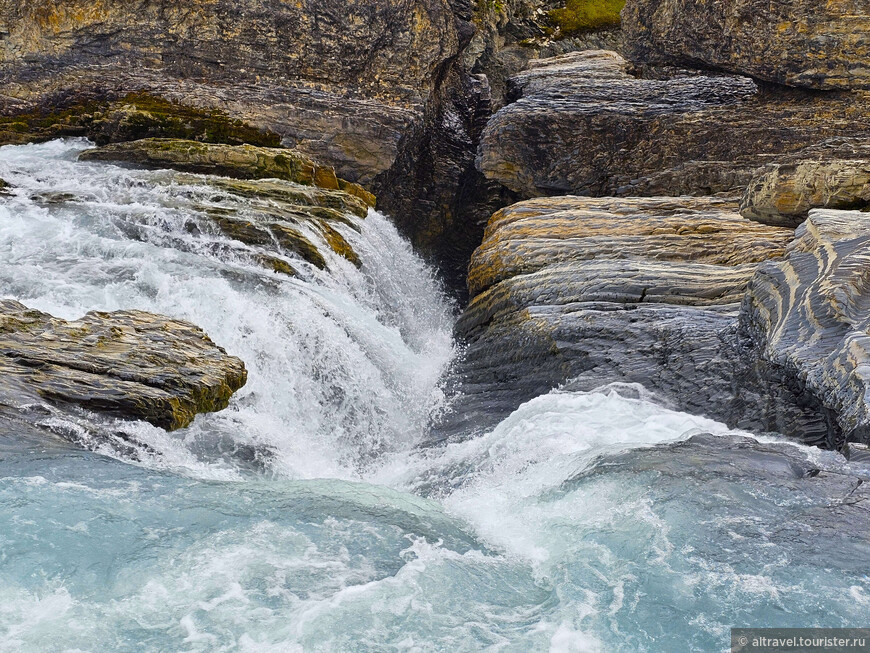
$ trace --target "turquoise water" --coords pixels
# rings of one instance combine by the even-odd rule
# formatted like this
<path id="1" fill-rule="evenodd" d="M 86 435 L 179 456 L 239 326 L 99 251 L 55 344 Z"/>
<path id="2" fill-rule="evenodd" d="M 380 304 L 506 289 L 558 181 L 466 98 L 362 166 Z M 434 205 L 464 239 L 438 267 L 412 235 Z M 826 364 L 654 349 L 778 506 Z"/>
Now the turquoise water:
<path id="1" fill-rule="evenodd" d="M 229 254 L 220 239 L 192 240 L 185 228 L 210 195 L 194 178 L 73 161 L 84 142 L 70 141 L 0 150 L 0 176 L 19 188 L 0 204 L 0 294 L 70 319 L 92 309 L 142 308 L 192 320 L 249 365 L 250 382 L 223 413 L 198 417 L 192 427 L 170 434 L 145 424 L 129 424 L 70 414 L 64 428 L 125 429 L 146 445 L 133 457 L 93 442 L 90 452 L 56 438 L 0 433 L 0 651 L 726 651 L 731 626 L 862 626 L 870 616 L 868 538 L 837 536 L 839 513 L 783 465 L 773 464 L 753 475 L 726 463 L 712 470 L 696 456 L 682 456 L 673 468 L 649 463 L 643 448 L 678 442 L 705 431 L 729 438 L 726 426 L 668 409 L 637 387 L 610 386 L 591 393 L 553 392 L 526 403 L 503 422 L 472 440 L 424 448 L 428 420 L 447 408 L 438 381 L 455 353 L 450 336 L 453 311 L 426 267 L 377 213 L 343 232 L 367 261 L 361 271 L 334 257 L 329 275 L 305 268 L 300 280 L 280 280 Z M 794 453 L 820 465 L 843 465 L 837 454 L 793 446 Z"/>

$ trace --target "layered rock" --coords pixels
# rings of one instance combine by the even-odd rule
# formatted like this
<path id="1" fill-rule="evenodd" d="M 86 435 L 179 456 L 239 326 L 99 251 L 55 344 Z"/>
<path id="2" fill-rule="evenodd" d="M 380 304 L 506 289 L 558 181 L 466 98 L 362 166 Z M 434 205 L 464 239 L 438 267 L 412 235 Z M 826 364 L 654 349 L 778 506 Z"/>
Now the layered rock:
<path id="1" fill-rule="evenodd" d="M 82 97 L 143 90 L 199 108 L 221 108 L 256 125 L 272 129 L 290 144 L 341 170 L 342 176 L 370 180 L 391 165 L 408 125 L 419 119 L 444 62 L 458 53 L 459 37 L 452 7 L 442 0 L 372 2 L 368 0 L 331 6 L 322 2 L 277 3 L 260 0 L 237 2 L 196 0 L 183 6 L 163 0 L 132 4 L 99 4 L 78 0 L 41 0 L 29 3 L 7 2 L 0 4 L 0 18 L 4 25 L 4 46 L 0 61 L 5 109 L 50 104 L 69 92 Z"/>
<path id="2" fill-rule="evenodd" d="M 247 374 L 243 363 L 212 342 L 202 330 L 188 323 L 138 311 L 119 311 L 111 313 L 89 313 L 79 320 L 67 322 L 9 300 L 0 300 L 0 402 L 4 411 L 26 407 L 35 396 L 56 404 L 78 406 L 90 410 L 130 419 L 139 419 L 167 429 L 176 429 L 188 425 L 198 413 L 220 410 L 226 407 L 232 394 L 245 384 Z"/>
<path id="3" fill-rule="evenodd" d="M 845 439 L 868 440 L 867 344 L 870 333 L 866 281 L 870 252 L 870 215 L 853 212 L 814 212 L 794 242 L 791 229 L 756 224 L 739 216 L 735 204 L 712 198 L 600 198 L 562 197 L 530 200 L 495 213 L 472 263 L 469 277 L 473 298 L 456 327 L 467 348 L 456 370 L 459 382 L 456 411 L 443 427 L 447 435 L 467 423 L 495 421 L 530 398 L 567 382 L 570 389 L 589 390 L 609 382 L 639 383 L 680 409 L 712 416 L 744 429 L 779 431 L 810 443 L 839 448 Z"/>
<path id="4" fill-rule="evenodd" d="M 741 201 L 740 212 L 746 217 L 763 223 L 796 226 L 805 220 L 811 208 L 857 209 L 870 207 L 870 158 L 851 160 L 817 159 L 795 163 L 769 164 L 756 172 Z"/>
<path id="5" fill-rule="evenodd" d="M 588 390 L 611 381 L 640 382 L 664 399 L 681 403 L 686 410 L 728 412 L 733 397 L 730 376 L 722 371 L 735 368 L 739 360 L 731 345 L 740 299 L 760 260 L 782 256 L 793 232 L 752 223 L 737 214 L 735 204 L 708 198 L 658 198 L 636 199 L 565 197 L 529 200 L 494 214 L 484 242 L 474 255 L 469 275 L 474 297 L 456 327 L 468 348 L 456 371 L 461 381 L 457 414 L 472 421 L 499 418 L 524 401 L 571 379 L 575 388 Z"/>
<path id="6" fill-rule="evenodd" d="M 870 3 L 866 0 L 838 0 L 834 2 L 821 2 L 817 0 L 792 0 L 788 2 L 772 2 L 766 0 L 628 0 L 622 14 L 629 58 L 645 64 L 662 63 L 716 68 L 778 83 L 820 89 L 870 89 Z"/>
<path id="7" fill-rule="evenodd" d="M 819 402 L 831 423 L 827 435 L 828 444 L 840 445 L 844 440 L 870 442 L 870 214 L 850 211 L 814 210 L 800 227 L 784 261 L 764 263 L 750 282 L 741 312 L 741 329 L 757 351 L 753 370 L 765 384 L 788 383 L 804 396 Z"/>
<path id="8" fill-rule="evenodd" d="M 791 89 L 764 87 L 745 77 L 672 71 L 651 78 L 630 75 L 626 61 L 613 52 L 588 51 L 533 62 L 530 69 L 511 81 L 515 101 L 498 111 L 483 133 L 477 164 L 486 177 L 525 197 L 573 193 L 587 195 L 704 195 L 720 193 L 741 194 L 758 166 L 834 137 L 865 137 L 870 131 L 870 104 L 866 96 L 847 93 L 822 94 Z"/>

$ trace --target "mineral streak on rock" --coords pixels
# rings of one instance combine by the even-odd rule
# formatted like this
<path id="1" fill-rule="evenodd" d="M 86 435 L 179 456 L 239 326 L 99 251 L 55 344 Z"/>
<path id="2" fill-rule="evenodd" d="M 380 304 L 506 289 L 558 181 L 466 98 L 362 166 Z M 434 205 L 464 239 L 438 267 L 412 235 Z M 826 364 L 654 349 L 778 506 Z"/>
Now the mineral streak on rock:
<path id="1" fill-rule="evenodd" d="M 749 284 L 741 312 L 741 328 L 755 345 L 759 362 L 755 369 L 764 380 L 788 379 L 805 394 L 821 402 L 832 422 L 825 444 L 838 447 L 845 439 L 867 442 L 870 438 L 870 214 L 856 211 L 811 210 L 808 220 L 800 226 L 784 260 L 763 264 Z"/>
<path id="2" fill-rule="evenodd" d="M 476 163 L 486 177 L 525 197 L 565 194 L 639 196 L 741 194 L 756 168 L 813 144 L 836 137 L 862 137 L 870 133 L 870 105 L 866 94 L 824 93 L 760 86 L 747 77 L 673 70 L 640 77 L 630 75 L 625 61 L 614 52 L 586 51 L 539 61 L 511 80 L 515 101 L 499 111 L 486 125 Z"/>
<path id="3" fill-rule="evenodd" d="M 6 406 L 14 405 L 20 399 L 14 391 L 16 387 L 26 388 L 53 402 L 69 404 L 130 419 L 140 419 L 170 430 L 188 426 L 197 413 L 217 411 L 226 407 L 232 394 L 245 384 L 247 376 L 244 364 L 213 343 L 203 331 L 188 323 L 139 311 L 91 312 L 79 320 L 68 322 L 34 310 L 12 300 L 0 300 L 0 374 L 3 378 L 1 403 Z"/>
<path id="4" fill-rule="evenodd" d="M 629 59 L 644 63 L 663 63 L 720 69 L 783 84 L 820 89 L 870 89 L 870 2 L 866 0 L 791 0 L 787 1 L 751 0 L 628 0 L 622 14 Z"/>

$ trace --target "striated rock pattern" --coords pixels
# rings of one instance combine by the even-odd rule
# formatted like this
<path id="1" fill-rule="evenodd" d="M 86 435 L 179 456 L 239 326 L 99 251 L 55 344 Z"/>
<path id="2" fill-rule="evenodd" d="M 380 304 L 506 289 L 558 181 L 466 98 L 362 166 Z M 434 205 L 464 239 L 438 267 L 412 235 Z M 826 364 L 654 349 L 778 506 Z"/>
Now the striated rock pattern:
<path id="1" fill-rule="evenodd" d="M 821 403 L 832 423 L 828 435 L 828 444 L 840 445 L 845 440 L 870 441 L 870 214 L 848 211 L 812 210 L 807 221 L 800 226 L 784 261 L 763 263 L 749 285 L 741 312 L 741 329 L 758 350 L 754 371 L 767 383 L 784 379 Z"/>
<path id="2" fill-rule="evenodd" d="M 588 51 L 538 61 L 511 81 L 515 101 L 499 111 L 486 125 L 476 163 L 485 176 L 525 198 L 561 194 L 646 196 L 741 194 L 756 168 L 814 144 L 838 137 L 862 138 L 870 134 L 870 103 L 865 95 L 846 93 L 815 93 L 793 89 L 761 87 L 749 78 L 678 71 L 647 78 L 631 76 L 626 62 L 616 52 Z"/>
<path id="3" fill-rule="evenodd" d="M 710 198 L 649 198 L 639 199 L 565 197 L 529 200 L 494 214 L 486 239 L 473 258 L 469 274 L 475 295 L 456 326 L 467 349 L 456 370 L 460 381 L 457 410 L 442 428 L 448 435 L 465 422 L 496 420 L 528 399 L 571 379 L 574 388 L 587 390 L 612 381 L 636 382 L 691 411 L 725 414 L 732 408 L 732 372 L 739 363 L 735 345 L 737 312 L 744 291 L 760 260 L 782 256 L 793 235 L 791 230 L 755 224 L 736 214 L 736 204 Z"/>
<path id="4" fill-rule="evenodd" d="M 773 250 L 782 250 L 791 238 L 791 231 L 770 228 L 744 220 L 734 212 L 735 203 L 716 198 L 586 198 L 566 196 L 529 200 L 498 211 L 490 219 L 483 242 L 471 262 L 468 280 L 471 296 L 476 296 L 502 280 L 536 271 L 557 263 L 627 258 L 676 263 L 689 262 L 720 266 L 733 266 L 757 263 L 770 257 Z"/>
<path id="5" fill-rule="evenodd" d="M 370 206 L 375 206 L 376 198 L 357 184 L 338 179 L 333 169 L 318 164 L 300 153 L 287 149 L 257 147 L 247 144 L 235 146 L 174 139 L 161 139 L 157 138 L 113 144 L 80 153 L 79 160 L 94 161 L 125 162 L 153 168 L 166 168 L 189 172 L 220 175 L 244 179 L 281 179 L 305 185 L 311 185 L 326 189 L 342 190 L 362 199 Z"/>
<path id="6" fill-rule="evenodd" d="M 628 57 L 642 63 L 661 63 L 716 68 L 782 84 L 820 89 L 870 89 L 870 2 L 866 0 L 791 0 L 787 2 L 771 2 L 767 0 L 628 0 L 622 14 Z"/>
<path id="7" fill-rule="evenodd" d="M 870 158 L 853 160 L 825 159 L 809 160 L 791 164 L 769 164 L 755 174 L 741 201 L 740 211 L 743 216 L 763 223 L 790 226 L 796 226 L 805 220 L 811 208 L 861 209 L 870 207 Z"/>
<path id="8" fill-rule="evenodd" d="M 499 419 L 522 402 L 567 382 L 570 389 L 589 390 L 609 382 L 640 383 L 662 399 L 684 410 L 708 415 L 745 429 L 778 431 L 817 445 L 840 448 L 845 440 L 870 441 L 868 376 L 870 343 L 870 274 L 870 214 L 814 210 L 795 235 L 790 229 L 753 223 L 736 214 L 736 204 L 712 198 L 604 198 L 562 197 L 529 200 L 494 214 L 485 240 L 473 258 L 469 276 L 473 299 L 457 323 L 457 333 L 467 346 L 459 363 L 456 412 L 444 422 L 442 434 L 448 437 L 465 424 Z"/>
<path id="9" fill-rule="evenodd" d="M 63 321 L 10 300 L 0 300 L 0 403 L 5 409 L 32 399 L 33 393 L 54 403 L 79 406 L 91 410 L 131 419 L 141 419 L 169 430 L 187 426 L 198 413 L 220 410 L 226 407 L 232 394 L 245 384 L 247 374 L 243 363 L 216 345 L 198 328 L 188 323 L 139 311 L 93 312 L 74 322 Z"/>

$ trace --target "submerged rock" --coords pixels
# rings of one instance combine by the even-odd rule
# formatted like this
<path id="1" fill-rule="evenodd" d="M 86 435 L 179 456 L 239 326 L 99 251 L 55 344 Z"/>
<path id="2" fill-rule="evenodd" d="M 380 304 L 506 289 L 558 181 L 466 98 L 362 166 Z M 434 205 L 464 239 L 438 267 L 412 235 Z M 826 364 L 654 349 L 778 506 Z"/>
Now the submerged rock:
<path id="1" fill-rule="evenodd" d="M 864 563 L 860 554 L 870 522 L 870 466 L 850 463 L 834 452 L 811 453 L 784 442 L 760 442 L 750 437 L 697 434 L 685 441 L 611 455 L 565 484 L 568 488 L 605 474 L 614 484 L 621 475 L 633 476 L 647 472 L 654 475 L 654 495 L 667 500 L 677 495 L 697 506 L 698 514 L 717 512 L 717 518 L 704 521 L 723 530 L 722 537 L 753 537 L 764 547 L 787 542 L 797 559 L 812 559 L 824 550 L 827 562 L 860 573 Z M 762 530 L 758 531 L 759 521 L 746 519 L 746 505 L 759 505 L 773 503 L 785 511 L 774 524 L 761 522 Z M 710 538 L 710 548 L 721 547 L 719 536 Z M 736 524 L 744 524 L 746 529 L 740 535 L 733 530 Z M 711 504 L 711 497 L 728 497 L 727 501 Z"/>
<path id="2" fill-rule="evenodd" d="M 870 158 L 851 160 L 817 159 L 788 164 L 770 164 L 756 172 L 741 201 L 740 211 L 743 216 L 763 223 L 787 226 L 796 226 L 805 220 L 811 208 L 852 209 L 870 208 Z M 866 153 L 870 157 L 870 147 Z"/>
<path id="3" fill-rule="evenodd" d="M 308 158 L 289 150 L 260 148 L 247 145 L 233 146 L 163 139 L 148 139 L 87 150 L 78 155 L 81 160 L 127 162 L 148 167 L 169 168 L 215 175 L 207 177 L 180 175 L 173 178 L 177 182 L 215 191 L 202 198 L 196 209 L 223 235 L 253 249 L 255 253 L 240 251 L 236 255 L 252 260 L 277 273 L 294 276 L 298 273 L 293 262 L 281 257 L 298 257 L 320 269 L 327 269 L 327 262 L 317 242 L 360 267 L 361 259 L 334 225 L 340 224 L 359 229 L 350 217 L 365 218 L 375 198 L 359 186 L 336 178 L 332 170 L 318 166 Z M 201 235 L 202 228 L 191 223 L 189 230 L 192 236 Z"/>
<path id="4" fill-rule="evenodd" d="M 838 0 L 834 3 L 815 0 L 791 0 L 787 2 L 772 2 L 766 0 L 628 0 L 622 14 L 627 51 L 630 59 L 646 64 L 653 62 L 717 68 L 783 84 L 820 89 L 870 89 L 870 3 L 866 0 Z"/>
<path id="5" fill-rule="evenodd" d="M 226 407 L 232 394 L 246 383 L 247 373 L 241 360 L 226 353 L 195 325 L 139 311 L 93 312 L 76 321 L 68 322 L 34 310 L 12 300 L 0 300 L 0 403 L 7 408 L 20 403 L 29 404 L 33 393 L 53 403 L 78 406 L 94 411 L 130 419 L 140 419 L 170 430 L 187 426 L 198 413 L 218 411 Z"/>
<path id="6" fill-rule="evenodd" d="M 721 193 L 740 195 L 759 166 L 833 137 L 862 137 L 870 133 L 870 103 L 865 95 L 845 93 L 815 93 L 793 89 L 763 87 L 747 77 L 669 70 L 645 78 L 630 75 L 627 62 L 614 52 L 588 51 L 532 62 L 532 67 L 511 80 L 515 101 L 497 112 L 483 133 L 477 164 L 482 173 L 524 197 L 565 194 L 601 195 L 707 195 Z"/>

